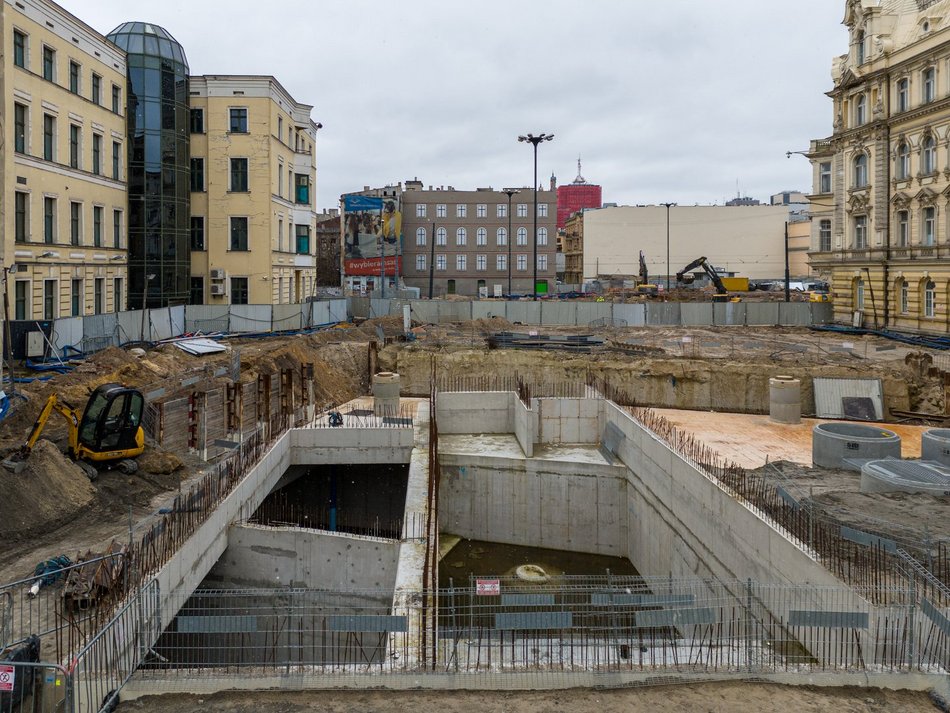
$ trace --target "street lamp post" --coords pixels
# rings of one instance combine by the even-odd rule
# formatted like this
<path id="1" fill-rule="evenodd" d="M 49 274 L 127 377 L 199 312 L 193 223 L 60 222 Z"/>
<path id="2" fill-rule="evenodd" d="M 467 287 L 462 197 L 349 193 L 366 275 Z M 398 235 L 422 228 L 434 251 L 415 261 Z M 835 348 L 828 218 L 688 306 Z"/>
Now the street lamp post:
<path id="1" fill-rule="evenodd" d="M 512 227 L 511 204 L 513 195 L 519 193 L 518 189 L 503 189 L 503 193 L 507 195 L 508 199 L 508 230 L 507 234 L 508 256 L 507 264 L 508 270 L 508 296 L 510 297 L 512 293 L 512 267 L 511 263 L 512 253 Z"/>
<path id="2" fill-rule="evenodd" d="M 538 300 L 537 285 L 537 211 L 537 193 L 538 189 L 537 164 L 537 154 L 539 142 L 550 141 L 554 138 L 554 134 L 546 134 L 542 133 L 536 136 L 530 133 L 518 137 L 518 142 L 532 143 L 534 151 L 534 180 L 533 184 L 534 200 L 534 210 L 533 227 L 534 231 L 533 248 L 534 271 L 533 272 L 533 294 L 534 300 Z"/>
<path id="3" fill-rule="evenodd" d="M 676 203 L 661 203 L 660 205 L 666 206 L 666 231 L 667 265 L 666 288 L 667 294 L 669 294 L 671 287 L 671 283 L 670 279 L 671 275 L 670 252 L 670 208 Z"/>

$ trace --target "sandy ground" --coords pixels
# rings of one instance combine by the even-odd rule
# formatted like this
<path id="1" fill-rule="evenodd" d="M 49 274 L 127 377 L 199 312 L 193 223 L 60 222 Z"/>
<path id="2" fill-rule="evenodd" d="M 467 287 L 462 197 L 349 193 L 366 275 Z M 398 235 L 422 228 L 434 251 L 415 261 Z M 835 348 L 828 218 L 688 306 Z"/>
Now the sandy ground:
<path id="1" fill-rule="evenodd" d="M 908 713 L 939 711 L 926 693 L 852 688 L 834 689 L 786 687 L 768 684 L 731 683 L 713 683 L 686 686 L 609 690 L 575 690 L 516 692 L 456 691 L 450 692 L 405 692 L 383 691 L 349 692 L 327 691 L 295 692 L 230 692 L 204 697 L 176 694 L 139 699 L 118 705 L 119 713 L 173 711 L 180 713 L 294 713 L 308 711 L 327 713 L 417 713 L 423 711 L 438 711 L 442 713 L 549 713 L 553 711 L 624 713 L 647 711 L 654 713 L 718 713 L 770 711 L 857 713 L 889 711 Z"/>

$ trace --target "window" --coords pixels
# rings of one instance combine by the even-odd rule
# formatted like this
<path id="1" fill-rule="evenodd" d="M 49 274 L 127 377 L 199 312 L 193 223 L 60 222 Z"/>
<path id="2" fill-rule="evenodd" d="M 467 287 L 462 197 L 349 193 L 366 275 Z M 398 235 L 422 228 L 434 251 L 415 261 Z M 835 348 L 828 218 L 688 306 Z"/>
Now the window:
<path id="1" fill-rule="evenodd" d="M 80 88 L 81 68 L 79 64 L 71 60 L 69 63 L 69 91 L 75 94 L 80 94 Z"/>
<path id="2" fill-rule="evenodd" d="M 44 241 L 47 245 L 55 243 L 56 235 L 55 226 L 56 228 L 56 199 L 51 197 L 44 197 Z"/>
<path id="3" fill-rule="evenodd" d="M 93 314 L 102 314 L 104 310 L 104 293 L 105 285 L 104 287 L 105 280 L 102 278 L 96 278 L 94 281 L 94 297 Z"/>
<path id="4" fill-rule="evenodd" d="M 935 98 L 935 90 L 936 86 L 935 81 L 935 68 L 927 68 L 922 74 L 922 99 L 923 103 L 932 102 Z"/>
<path id="5" fill-rule="evenodd" d="M 545 202 L 537 205 L 538 213 L 538 218 L 546 218 L 548 215 L 548 206 Z"/>
<path id="6" fill-rule="evenodd" d="M 49 81 L 55 81 L 55 50 L 47 46 L 43 46 L 43 78 Z"/>
<path id="7" fill-rule="evenodd" d="M 921 244 L 927 246 L 931 246 L 935 244 L 935 208 L 931 206 L 923 208 L 922 215 L 922 225 Z"/>
<path id="8" fill-rule="evenodd" d="M 14 30 L 13 33 L 13 45 L 14 65 L 18 67 L 25 68 L 26 66 L 26 35 L 20 31 Z"/>
<path id="9" fill-rule="evenodd" d="M 905 314 L 909 312 L 909 288 L 908 283 L 904 280 L 898 280 L 898 295 L 899 309 L 900 313 Z"/>
<path id="10" fill-rule="evenodd" d="M 518 271 L 527 271 L 527 254 L 518 254 L 516 260 L 516 267 Z"/>
<path id="11" fill-rule="evenodd" d="M 190 298 L 191 304 L 198 305 L 204 304 L 204 280 L 203 276 L 192 276 L 190 279 Z"/>
<path id="12" fill-rule="evenodd" d="M 496 205 L 496 218 L 507 218 L 507 205 L 500 203 Z"/>
<path id="13" fill-rule="evenodd" d="M 124 307 L 123 300 L 124 293 L 123 288 L 123 278 L 117 277 L 113 279 L 113 311 L 116 312 L 122 311 Z"/>
<path id="14" fill-rule="evenodd" d="M 822 219 L 819 224 L 819 242 L 818 249 L 822 252 L 827 252 L 831 250 L 831 219 Z"/>
<path id="15" fill-rule="evenodd" d="M 190 134 L 204 134 L 204 111 L 200 108 L 192 108 L 190 111 Z"/>
<path id="16" fill-rule="evenodd" d="M 102 233 L 103 223 L 103 208 L 100 206 L 93 206 L 93 246 L 99 248 L 103 247 L 103 237 Z"/>
<path id="17" fill-rule="evenodd" d="M 909 212 L 905 210 L 897 211 L 898 241 L 898 246 L 905 247 L 910 244 L 910 235 Z"/>
<path id="18" fill-rule="evenodd" d="M 483 227 L 479 227 L 476 232 L 476 246 L 483 246 L 487 245 L 487 229 Z"/>
<path id="19" fill-rule="evenodd" d="M 426 270 L 426 258 L 425 254 L 416 254 L 416 270 L 421 272 Z"/>
<path id="20" fill-rule="evenodd" d="M 905 78 L 897 81 L 897 112 L 906 112 L 909 108 L 909 80 Z"/>
<path id="21" fill-rule="evenodd" d="M 447 259 L 445 254 L 437 254 L 436 257 L 436 262 L 435 269 L 439 271 L 445 271 L 447 268 Z"/>
<path id="22" fill-rule="evenodd" d="M 867 247 L 867 215 L 861 215 L 854 218 L 854 249 L 863 249 Z"/>
<path id="23" fill-rule="evenodd" d="M 307 224 L 295 224 L 296 242 L 296 253 L 300 255 L 310 255 L 310 226 Z"/>
<path id="24" fill-rule="evenodd" d="M 71 296 L 70 294 L 71 312 L 71 316 L 78 316 L 82 314 L 82 279 L 72 279 L 71 282 Z"/>
<path id="25" fill-rule="evenodd" d="M 548 233 L 547 228 L 539 227 L 537 234 L 537 245 L 548 245 Z"/>
<path id="26" fill-rule="evenodd" d="M 521 246 L 527 245 L 527 228 L 521 227 L 517 229 L 516 245 Z"/>
<path id="27" fill-rule="evenodd" d="M 520 218 L 526 218 L 528 213 L 527 210 L 527 204 L 517 204 L 516 216 Z"/>
<path id="28" fill-rule="evenodd" d="M 248 278 L 244 277 L 230 277 L 231 304 L 248 304 Z"/>
<path id="29" fill-rule="evenodd" d="M 307 205 L 310 203 L 309 198 L 309 176 L 306 174 L 295 174 L 295 203 L 303 205 Z"/>
<path id="30" fill-rule="evenodd" d="M 230 133 L 248 133 L 248 117 L 246 108 L 231 108 L 229 112 L 230 119 L 229 128 Z"/>
<path id="31" fill-rule="evenodd" d="M 823 162 L 819 164 L 819 192 L 822 194 L 829 194 L 832 192 L 831 169 L 831 162 Z"/>
<path id="32" fill-rule="evenodd" d="M 120 249 L 122 246 L 122 211 L 117 209 L 113 211 L 113 248 Z"/>
<path id="33" fill-rule="evenodd" d="M 43 159 L 50 161 L 55 161 L 55 128 L 56 118 L 48 114 L 44 114 L 44 130 Z"/>
<path id="34" fill-rule="evenodd" d="M 457 271 L 465 271 L 467 268 L 467 254 L 458 254 L 456 257 L 456 267 Z"/>
<path id="35" fill-rule="evenodd" d="M 191 216 L 190 232 L 191 240 L 191 249 L 195 251 L 205 251 L 205 220 L 204 216 Z"/>
<path id="36" fill-rule="evenodd" d="M 29 291 L 29 282 L 22 280 L 15 281 L 15 303 L 14 314 L 16 320 L 23 320 L 28 319 L 29 314 L 28 309 L 30 305 L 27 298 Z"/>
<path id="37" fill-rule="evenodd" d="M 905 142 L 901 142 L 898 146 L 897 150 L 896 167 L 896 177 L 899 179 L 907 179 L 910 175 L 910 152 L 909 145 Z"/>
<path id="38" fill-rule="evenodd" d="M 921 156 L 921 172 L 925 175 L 929 175 L 936 172 L 936 149 L 935 142 L 932 136 L 928 136 L 922 141 Z"/>
<path id="39" fill-rule="evenodd" d="M 190 158 L 191 192 L 204 192 L 204 160 L 201 158 Z"/>
<path id="40" fill-rule="evenodd" d="M 499 271 L 507 271 L 507 256 L 504 254 L 497 254 L 496 257 L 496 269 Z"/>
<path id="41" fill-rule="evenodd" d="M 935 317 L 935 308 L 936 286 L 933 281 L 928 280 L 924 287 L 924 298 L 923 302 L 924 310 L 924 317 L 931 318 Z"/>
<path id="42" fill-rule="evenodd" d="M 868 177 L 867 168 L 868 158 L 865 153 L 860 153 L 855 158 L 853 163 L 854 173 L 854 187 L 857 188 L 866 187 L 868 184 Z"/>
<path id="43" fill-rule="evenodd" d="M 483 254 L 478 254 L 476 257 L 476 271 L 483 271 L 487 270 L 487 255 Z"/>
<path id="44" fill-rule="evenodd" d="M 121 180 L 121 164 L 122 146 L 121 142 L 114 141 L 112 147 L 112 178 L 116 180 Z"/>
<path id="45" fill-rule="evenodd" d="M 97 175 L 102 175 L 102 136 L 94 133 L 93 135 L 92 148 L 92 172 Z"/>
<path id="46" fill-rule="evenodd" d="M 121 112 L 121 87 L 115 84 L 112 84 L 112 109 L 113 113 L 120 114 Z"/>
<path id="47" fill-rule="evenodd" d="M 416 246 L 426 246 L 426 237 L 427 239 L 426 229 L 422 227 L 418 227 L 416 231 Z"/>
<path id="48" fill-rule="evenodd" d="M 248 251 L 248 217 L 230 217 L 230 251 Z"/>
<path id="49" fill-rule="evenodd" d="M 537 267 L 539 271 L 546 271 L 548 263 L 548 255 L 537 255 Z"/>
<path id="50" fill-rule="evenodd" d="M 856 63 L 860 65 L 864 63 L 866 58 L 866 42 L 865 33 L 861 31 L 856 32 L 855 55 Z"/>
<path id="51" fill-rule="evenodd" d="M 507 245 L 507 230 L 503 227 L 499 227 L 496 232 L 496 246 L 503 246 Z"/>
<path id="52" fill-rule="evenodd" d="M 476 204 L 476 218 L 487 218 L 487 204 Z"/>
<path id="53" fill-rule="evenodd" d="M 439 227 L 436 232 L 436 240 L 435 244 L 438 246 L 445 246 L 447 243 L 447 230 L 443 227 Z"/>
<path id="54" fill-rule="evenodd" d="M 427 204 L 416 204 L 416 218 L 425 218 L 427 215 Z"/>
<path id="55" fill-rule="evenodd" d="M 97 105 L 101 105 L 101 88 L 102 80 L 101 76 L 93 73 L 91 79 L 91 100 Z"/>
<path id="56" fill-rule="evenodd" d="M 457 204 L 456 211 L 457 218 L 467 218 L 467 204 Z"/>
<path id="57" fill-rule="evenodd" d="M 436 218 L 445 218 L 447 214 L 447 209 L 445 204 L 437 204 L 436 209 Z"/>
<path id="58" fill-rule="evenodd" d="M 81 245 L 81 215 L 82 203 L 70 202 L 70 244 L 76 246 Z"/>
<path id="59" fill-rule="evenodd" d="M 465 246 L 467 242 L 467 230 L 463 227 L 458 227 L 456 235 L 456 240 L 457 246 Z"/>
<path id="60" fill-rule="evenodd" d="M 80 146 L 81 138 L 81 127 L 74 124 L 70 124 L 69 133 L 69 165 L 73 168 L 80 168 L 80 162 L 81 150 Z"/>
<path id="61" fill-rule="evenodd" d="M 14 149 L 16 153 L 26 154 L 26 127 L 28 122 L 27 115 L 27 106 L 15 102 L 14 107 L 15 111 L 14 120 Z"/>
<path id="62" fill-rule="evenodd" d="M 866 123 L 866 98 L 864 94 L 857 96 L 855 103 L 855 125 L 859 126 Z"/>
<path id="63" fill-rule="evenodd" d="M 27 242 L 29 237 L 29 212 L 28 208 L 29 204 L 29 194 L 22 192 L 15 192 L 15 241 L 21 243 Z"/>
<path id="64" fill-rule="evenodd" d="M 44 280 L 43 301 L 43 309 L 44 319 L 51 320 L 56 318 L 56 297 L 58 293 L 57 284 L 57 280 Z"/>
<path id="65" fill-rule="evenodd" d="M 248 192 L 248 158 L 230 158 L 230 192 Z"/>
<path id="66" fill-rule="evenodd" d="M 864 308 L 864 283 L 862 279 L 857 279 L 854 283 L 854 308 L 860 310 Z"/>

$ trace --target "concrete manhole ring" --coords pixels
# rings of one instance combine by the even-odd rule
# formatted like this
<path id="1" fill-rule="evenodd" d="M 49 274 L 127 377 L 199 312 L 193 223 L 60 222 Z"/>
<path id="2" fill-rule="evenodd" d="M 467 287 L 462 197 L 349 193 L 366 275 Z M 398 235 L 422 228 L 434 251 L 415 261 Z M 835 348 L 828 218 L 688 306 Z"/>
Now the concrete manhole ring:
<path id="1" fill-rule="evenodd" d="M 517 578 L 523 581 L 535 583 L 540 583 L 547 582 L 550 578 L 548 574 L 539 566 L 531 564 L 525 564 L 517 567 L 515 571 Z"/>

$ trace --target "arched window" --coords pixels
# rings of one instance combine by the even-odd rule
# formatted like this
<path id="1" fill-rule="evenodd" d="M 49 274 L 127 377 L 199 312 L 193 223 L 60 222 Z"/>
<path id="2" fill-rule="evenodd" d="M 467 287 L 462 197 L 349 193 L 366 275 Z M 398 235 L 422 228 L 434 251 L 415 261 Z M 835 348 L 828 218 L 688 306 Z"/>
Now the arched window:
<path id="1" fill-rule="evenodd" d="M 543 227 L 539 227 L 537 235 L 537 245 L 547 245 L 548 241 L 548 233 L 547 228 Z"/>
<path id="2" fill-rule="evenodd" d="M 903 78 L 897 82 L 897 112 L 905 112 L 910 108 L 909 93 L 909 79 Z"/>
<path id="3" fill-rule="evenodd" d="M 935 316 L 935 309 L 936 287 L 935 283 L 931 280 L 927 280 L 923 289 L 923 317 L 931 318 Z"/>
<path id="4" fill-rule="evenodd" d="M 864 63 L 866 59 L 866 36 L 863 30 L 859 30 L 856 34 L 855 53 L 856 63 L 860 65 Z"/>
<path id="5" fill-rule="evenodd" d="M 476 245 L 481 246 L 487 245 L 487 229 L 483 227 L 478 227 L 476 234 Z"/>
<path id="6" fill-rule="evenodd" d="M 909 313 L 909 286 L 906 280 L 900 279 L 898 282 L 898 301 L 900 313 L 905 314 Z"/>
<path id="7" fill-rule="evenodd" d="M 921 172 L 925 175 L 933 174 L 936 170 L 936 148 L 935 141 L 932 136 L 927 136 L 922 143 L 921 148 Z"/>
<path id="8" fill-rule="evenodd" d="M 417 246 L 425 246 L 427 237 L 426 229 L 423 227 L 418 227 L 416 233 L 416 242 Z"/>
<path id="9" fill-rule="evenodd" d="M 523 227 L 519 227 L 517 231 L 517 239 L 516 244 L 519 246 L 523 246 L 527 245 L 527 229 Z"/>
<path id="10" fill-rule="evenodd" d="M 866 96 L 862 94 L 857 97 L 855 108 L 855 122 L 857 126 L 865 124 L 867 120 L 866 105 Z"/>
<path id="11" fill-rule="evenodd" d="M 445 246 L 447 241 L 447 232 L 445 227 L 439 227 L 436 232 L 436 245 L 441 246 Z"/>
<path id="12" fill-rule="evenodd" d="M 868 186 L 868 158 L 866 154 L 862 152 L 857 155 L 853 162 L 853 167 L 854 187 L 859 188 Z"/>
<path id="13" fill-rule="evenodd" d="M 936 98 L 936 88 L 935 69 L 931 67 L 922 72 L 922 100 L 924 104 L 932 101 Z"/>
<path id="14" fill-rule="evenodd" d="M 896 157 L 896 175 L 898 179 L 907 179 L 910 175 L 910 149 L 908 144 L 902 141 L 898 146 Z"/>
<path id="15" fill-rule="evenodd" d="M 856 278 L 853 284 L 853 302 L 855 311 L 864 309 L 864 279 Z"/>
<path id="16" fill-rule="evenodd" d="M 456 234 L 457 242 L 457 246 L 462 246 L 466 245 L 467 239 L 467 230 L 463 227 L 459 227 L 457 230 L 457 236 Z"/>
<path id="17" fill-rule="evenodd" d="M 499 227 L 496 232 L 496 242 L 497 246 L 503 246 L 507 245 L 507 230 L 503 227 Z"/>

